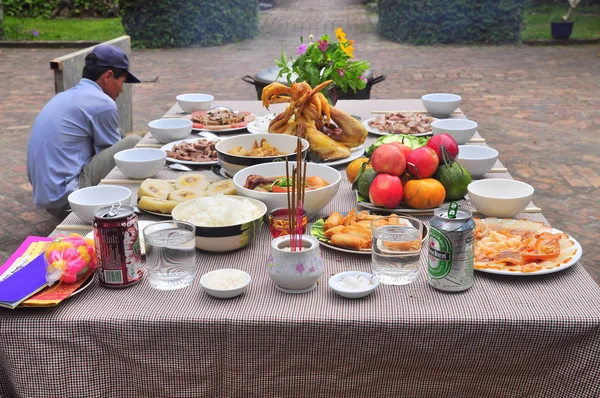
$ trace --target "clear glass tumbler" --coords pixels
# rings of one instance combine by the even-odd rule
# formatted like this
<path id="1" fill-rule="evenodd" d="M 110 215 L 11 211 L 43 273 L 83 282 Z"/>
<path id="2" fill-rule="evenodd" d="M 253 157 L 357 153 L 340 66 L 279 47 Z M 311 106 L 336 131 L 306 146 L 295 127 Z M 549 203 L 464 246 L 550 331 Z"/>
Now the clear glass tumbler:
<path id="1" fill-rule="evenodd" d="M 403 285 L 411 283 L 418 279 L 420 272 L 420 262 L 423 228 L 423 223 L 416 218 L 392 215 L 376 219 L 371 223 L 372 237 L 372 273 L 379 279 L 381 283 L 395 285 Z"/>
<path id="2" fill-rule="evenodd" d="M 195 225 L 182 221 L 164 221 L 151 224 L 144 228 L 143 232 L 146 255 L 146 272 L 150 286 L 157 289 L 166 290 L 173 290 L 187 287 L 193 283 L 196 273 Z"/>

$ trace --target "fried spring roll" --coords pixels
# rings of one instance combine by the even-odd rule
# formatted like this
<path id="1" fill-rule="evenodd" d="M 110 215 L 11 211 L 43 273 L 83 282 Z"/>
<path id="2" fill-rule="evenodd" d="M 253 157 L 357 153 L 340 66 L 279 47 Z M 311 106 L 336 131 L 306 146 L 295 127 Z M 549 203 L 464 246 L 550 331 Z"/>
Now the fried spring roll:
<path id="1" fill-rule="evenodd" d="M 344 218 L 341 214 L 337 212 L 334 212 L 330 214 L 330 215 L 327 219 L 327 220 L 323 225 L 323 230 L 326 231 L 331 228 L 335 227 L 339 225 L 343 222 Z"/>
<path id="2" fill-rule="evenodd" d="M 337 246 L 349 248 L 355 250 L 360 250 L 364 248 L 370 248 L 370 242 L 358 237 L 342 233 L 338 234 L 332 235 L 331 242 L 332 245 Z"/>

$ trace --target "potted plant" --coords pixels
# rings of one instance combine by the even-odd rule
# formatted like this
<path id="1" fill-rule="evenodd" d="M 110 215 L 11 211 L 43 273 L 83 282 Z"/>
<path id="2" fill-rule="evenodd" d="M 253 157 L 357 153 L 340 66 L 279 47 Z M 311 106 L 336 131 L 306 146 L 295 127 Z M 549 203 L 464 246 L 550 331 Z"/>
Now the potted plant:
<path id="1" fill-rule="evenodd" d="M 572 11 L 576 8 L 580 1 L 581 0 L 568 0 L 569 4 L 569 8 L 566 13 L 566 14 L 562 16 L 561 20 L 556 22 L 551 22 L 551 34 L 554 39 L 568 39 L 572 33 L 573 25 L 573 21 L 570 19 Z"/>

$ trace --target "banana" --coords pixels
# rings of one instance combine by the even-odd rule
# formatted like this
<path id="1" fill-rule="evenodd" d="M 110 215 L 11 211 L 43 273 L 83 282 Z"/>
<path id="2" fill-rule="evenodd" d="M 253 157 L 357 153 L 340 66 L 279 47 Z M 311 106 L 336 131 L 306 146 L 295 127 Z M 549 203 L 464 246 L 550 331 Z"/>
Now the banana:
<path id="1" fill-rule="evenodd" d="M 210 182 L 205 175 L 196 173 L 189 173 L 178 177 L 175 181 L 175 188 L 178 189 L 184 189 L 184 188 L 200 190 L 204 190 L 209 186 Z"/>
<path id="2" fill-rule="evenodd" d="M 194 198 L 204 197 L 207 193 L 203 190 L 199 190 L 195 189 L 184 188 L 182 189 L 177 189 L 169 193 L 167 200 L 174 201 L 181 203 Z"/>
<path id="3" fill-rule="evenodd" d="M 231 195 L 235 195 L 237 192 L 232 180 L 228 179 L 224 180 L 215 181 L 211 182 L 206 189 L 206 196 L 214 196 L 218 194 Z"/>
<path id="4" fill-rule="evenodd" d="M 169 193 L 175 189 L 172 184 L 166 181 L 157 179 L 145 179 L 142 183 L 138 189 L 138 197 L 140 198 L 145 196 L 148 197 L 152 197 L 166 200 Z"/>
<path id="5" fill-rule="evenodd" d="M 176 201 L 166 200 L 158 198 L 146 196 L 139 197 L 138 207 L 144 210 L 166 214 L 170 214 L 174 207 L 180 203 Z"/>

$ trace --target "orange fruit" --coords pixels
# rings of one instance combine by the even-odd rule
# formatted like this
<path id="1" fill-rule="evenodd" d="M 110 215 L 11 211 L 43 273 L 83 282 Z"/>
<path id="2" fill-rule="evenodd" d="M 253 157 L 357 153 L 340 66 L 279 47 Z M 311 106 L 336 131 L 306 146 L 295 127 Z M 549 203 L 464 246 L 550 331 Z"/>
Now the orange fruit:
<path id="1" fill-rule="evenodd" d="M 417 209 L 426 209 L 439 207 L 444 201 L 446 194 L 444 186 L 438 181 L 432 178 L 426 178 L 424 179 L 415 179 L 407 181 L 404 186 L 404 193 L 403 200 L 409 207 Z"/>
<path id="2" fill-rule="evenodd" d="M 354 160 L 347 166 L 346 171 L 347 177 L 349 181 L 351 184 L 355 181 L 358 174 L 363 164 L 369 161 L 369 158 L 363 157 Z M 365 167 L 365 170 L 373 167 L 370 164 Z"/>

